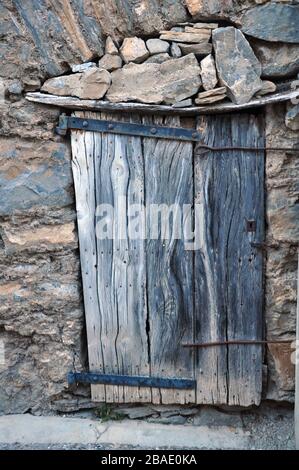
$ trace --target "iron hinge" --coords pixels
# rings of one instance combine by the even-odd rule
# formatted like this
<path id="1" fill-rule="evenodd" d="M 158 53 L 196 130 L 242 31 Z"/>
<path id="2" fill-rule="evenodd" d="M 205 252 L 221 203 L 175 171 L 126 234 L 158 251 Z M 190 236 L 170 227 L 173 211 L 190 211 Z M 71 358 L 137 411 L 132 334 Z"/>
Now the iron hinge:
<path id="1" fill-rule="evenodd" d="M 185 389 L 194 389 L 196 385 L 196 381 L 191 379 L 176 378 L 158 377 L 136 376 L 118 375 L 104 374 L 89 372 L 70 372 L 68 375 L 68 382 L 70 385 L 79 383 L 92 384 L 118 385 L 122 385 L 144 387 L 164 388 Z"/>

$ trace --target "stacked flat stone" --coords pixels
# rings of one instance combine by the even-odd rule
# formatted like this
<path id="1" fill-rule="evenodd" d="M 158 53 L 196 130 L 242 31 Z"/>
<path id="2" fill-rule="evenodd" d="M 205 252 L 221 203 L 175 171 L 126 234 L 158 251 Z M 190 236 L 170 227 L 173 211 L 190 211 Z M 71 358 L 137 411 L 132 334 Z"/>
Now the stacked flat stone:
<path id="1" fill-rule="evenodd" d="M 262 67 L 248 41 L 240 30 L 232 26 L 219 28 L 217 23 L 189 22 L 178 24 L 170 29 L 161 31 L 159 38 L 150 38 L 146 40 L 135 36 L 125 38 L 118 46 L 111 37 L 106 38 L 105 52 L 97 64 L 92 62 L 72 66 L 73 75 L 62 76 L 48 80 L 42 87 L 42 91 L 63 96 L 73 96 L 83 99 L 106 99 L 114 103 L 133 101 L 149 104 L 171 104 L 176 108 L 196 105 L 206 105 L 229 99 L 237 104 L 243 104 L 251 100 L 253 96 L 261 96 L 275 91 L 276 87 L 273 82 L 261 80 Z M 250 28 L 249 19 L 246 28 Z"/>

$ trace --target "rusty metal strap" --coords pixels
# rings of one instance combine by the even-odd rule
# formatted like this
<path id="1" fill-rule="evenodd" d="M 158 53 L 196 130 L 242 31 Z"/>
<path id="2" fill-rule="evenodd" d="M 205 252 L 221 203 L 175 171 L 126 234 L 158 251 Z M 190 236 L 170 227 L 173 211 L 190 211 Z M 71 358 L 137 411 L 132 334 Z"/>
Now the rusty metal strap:
<path id="1" fill-rule="evenodd" d="M 136 123 L 111 121 L 107 120 L 90 119 L 61 115 L 59 121 L 59 125 L 55 130 L 60 135 L 65 135 L 69 129 L 96 132 L 100 132 L 125 135 L 169 139 L 192 142 L 197 142 L 197 148 L 205 149 L 211 151 L 251 151 L 253 152 L 269 150 L 282 151 L 299 151 L 299 148 L 261 147 L 228 146 L 220 147 L 214 147 L 203 143 L 201 133 L 192 129 L 177 127 L 155 126 Z"/>
<path id="2" fill-rule="evenodd" d="M 289 344 L 294 342 L 296 340 L 286 339 L 284 340 L 228 340 L 211 342 L 203 343 L 186 343 L 182 344 L 183 347 L 198 348 L 202 348 L 219 346 L 230 345 L 255 345 L 278 344 Z"/>

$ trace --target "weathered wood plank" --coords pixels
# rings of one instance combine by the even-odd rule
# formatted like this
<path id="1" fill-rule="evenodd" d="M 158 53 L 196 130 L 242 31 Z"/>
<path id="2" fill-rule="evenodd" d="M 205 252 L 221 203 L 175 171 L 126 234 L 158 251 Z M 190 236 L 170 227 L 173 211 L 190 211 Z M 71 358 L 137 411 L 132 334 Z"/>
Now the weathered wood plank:
<path id="1" fill-rule="evenodd" d="M 231 260 L 228 272 L 228 288 L 227 333 L 229 339 L 237 339 L 241 333 L 247 339 L 262 339 L 263 331 L 263 256 L 261 250 L 251 247 L 251 242 L 259 242 L 264 241 L 264 152 L 241 152 L 239 156 L 234 157 L 232 170 L 238 179 L 238 183 L 235 187 L 239 194 L 237 207 L 238 215 L 233 218 L 230 236 L 234 242 L 227 256 Z M 233 405 L 249 406 L 253 404 L 259 405 L 261 399 L 262 385 L 262 367 L 263 345 L 257 345 L 247 346 L 241 345 L 228 346 L 229 386 L 228 404 Z M 243 115 L 231 118 L 231 135 L 232 143 L 248 146 L 264 147 L 264 128 L 263 115 Z M 254 232 L 246 232 L 246 220 L 256 220 L 256 228 Z"/>
<path id="2" fill-rule="evenodd" d="M 116 112 L 125 112 L 165 114 L 187 115 L 214 114 L 232 112 L 237 112 L 241 110 L 264 106 L 268 104 L 272 104 L 290 100 L 290 99 L 299 97 L 299 90 L 288 90 L 257 98 L 253 98 L 250 102 L 243 104 L 235 104 L 231 102 L 224 102 L 207 106 L 195 106 L 184 108 L 176 108 L 166 105 L 154 105 L 130 102 L 126 103 L 114 103 L 106 101 L 96 100 L 84 100 L 72 97 L 65 97 L 35 92 L 26 93 L 26 99 L 29 101 L 70 109 L 74 109 Z"/>
<path id="3" fill-rule="evenodd" d="M 84 133 L 80 131 L 72 131 L 72 165 L 76 198 L 76 203 L 80 250 L 80 255 L 82 276 L 88 345 L 89 365 L 91 370 L 97 370 L 101 373 L 101 364 L 103 364 L 103 353 L 99 339 L 101 335 L 100 310 L 97 295 L 97 260 L 96 247 L 95 224 L 95 211 L 96 207 L 95 192 L 95 177 L 93 160 L 94 148 L 93 134 L 88 132 Z M 97 396 L 98 401 L 105 401 L 105 387 L 101 385 L 92 386 L 92 395 Z M 88 154 L 85 149 L 89 149 Z"/>
<path id="4" fill-rule="evenodd" d="M 93 303 L 97 305 L 97 330 L 89 329 L 88 336 L 88 345 L 96 344 L 101 351 L 101 360 L 89 367 L 108 374 L 149 375 L 149 367 L 146 328 L 146 292 L 144 240 L 128 240 L 127 211 L 130 204 L 143 204 L 144 194 L 144 172 L 141 142 L 141 138 L 107 134 L 83 132 L 82 135 L 88 135 L 90 140 L 84 142 L 80 150 L 87 157 L 84 163 L 88 170 L 95 168 L 89 174 L 88 186 L 95 192 L 95 204 L 90 210 L 94 213 L 93 225 L 90 224 L 90 229 L 93 234 L 97 223 L 98 235 L 95 239 L 95 246 L 87 246 L 87 252 L 82 257 L 90 259 L 90 250 L 95 250 L 93 264 L 96 270 L 96 284 L 92 289 Z M 150 391 L 147 387 L 141 390 L 137 387 L 105 386 L 105 402 L 150 401 Z M 106 216 L 108 208 L 114 209 L 110 226 L 112 230 L 113 239 L 99 237 L 101 225 L 101 221 L 109 222 Z M 84 113 L 83 117 L 122 120 L 122 116 L 115 116 Z M 102 397 L 99 393 L 103 386 L 93 385 L 93 399 L 102 401 Z M 87 324 L 90 323 L 89 313 L 86 312 Z M 95 219 L 95 207 L 99 208 Z M 110 207 L 100 206 L 104 204 Z"/>
<path id="5" fill-rule="evenodd" d="M 250 152 L 211 152 L 196 148 L 193 169 L 192 160 L 193 156 L 192 143 L 103 133 L 72 131 L 73 162 L 89 352 L 90 370 L 111 374 L 190 378 L 197 378 L 197 398 L 193 391 L 114 386 L 92 385 L 92 400 L 109 402 L 200 403 L 225 403 L 245 406 L 259 403 L 261 391 L 262 346 L 258 345 L 240 345 L 220 346 L 196 350 L 181 347 L 182 343 L 245 339 L 262 339 L 262 256 L 250 243 L 263 240 L 263 154 Z M 263 124 L 260 116 L 236 115 L 203 117 L 198 120 L 198 130 L 202 133 L 204 143 L 214 146 L 263 146 Z M 151 204 L 164 204 L 166 210 L 172 206 L 169 237 L 160 228 L 153 239 L 153 216 L 150 210 Z M 199 230 L 199 247 L 195 253 L 188 250 L 186 230 L 191 222 L 186 215 L 182 216 L 183 205 L 195 203 L 195 225 Z M 135 239 L 128 231 L 130 217 L 134 218 L 144 203 L 146 204 L 146 240 L 137 233 Z M 108 204 L 104 211 L 114 210 L 110 224 L 106 217 L 107 228 L 112 227 L 113 240 L 94 235 L 106 212 L 99 211 L 96 218 L 95 212 L 99 204 Z M 83 112 L 76 116 L 90 118 L 139 121 L 141 116 Z M 181 126 L 179 117 L 143 117 L 143 123 L 158 125 Z M 256 220 L 256 231 L 248 234 L 245 220 Z M 173 225 L 176 213 L 179 220 L 176 232 Z M 170 214 L 166 214 L 162 220 L 165 224 Z"/>
<path id="6" fill-rule="evenodd" d="M 225 339 L 225 315 L 220 311 L 224 309 L 225 300 L 219 298 L 219 289 L 218 280 L 220 276 L 222 259 L 220 259 L 221 254 L 216 250 L 215 243 L 213 239 L 213 229 L 217 230 L 219 214 L 214 207 L 222 199 L 222 193 L 213 186 L 218 182 L 214 177 L 214 167 L 221 173 L 221 167 L 218 159 L 214 161 L 214 155 L 210 153 L 197 154 L 195 149 L 194 164 L 194 190 L 195 212 L 197 219 L 195 226 L 199 229 L 199 245 L 194 257 L 194 290 L 195 304 L 194 308 L 195 342 L 210 342 Z M 226 347 L 214 347 L 204 350 L 195 350 L 195 374 L 197 381 L 197 391 L 196 398 L 198 404 L 213 404 L 226 403 L 227 393 L 226 360 Z M 213 131 L 203 118 L 198 126 L 202 133 L 205 143 L 215 141 Z"/>
<path id="7" fill-rule="evenodd" d="M 193 253 L 184 249 L 183 229 L 180 235 L 180 231 L 187 222 L 182 215 L 183 203 L 192 205 L 193 197 L 193 185 L 192 144 L 177 141 L 157 140 L 153 138 L 143 138 L 145 168 L 145 194 L 147 222 L 147 241 L 146 250 L 147 278 L 150 360 L 152 376 L 167 377 L 193 378 L 193 351 L 187 350 L 181 346 L 182 342 L 193 339 Z M 193 403 L 195 399 L 195 391 L 183 390 L 152 389 L 152 402 L 157 403 Z M 155 223 L 151 204 L 163 205 L 166 210 L 175 205 L 168 237 L 162 225 Z M 150 124 L 180 126 L 179 118 L 146 117 L 143 122 Z M 169 221 L 167 214 L 159 220 L 164 224 Z M 177 208 L 177 225 L 174 224 L 175 214 Z M 155 236 L 153 231 L 155 226 L 159 226 Z"/>
<path id="8" fill-rule="evenodd" d="M 263 153 L 241 152 L 203 152 L 198 147 L 195 152 L 195 201 L 200 205 L 202 232 L 201 246 L 195 257 L 195 268 L 196 342 L 205 342 L 238 339 L 262 339 L 262 307 L 263 293 L 262 270 L 262 254 L 251 246 L 252 241 L 262 241 L 264 228 L 263 200 L 264 160 Z M 230 345 L 197 350 L 196 366 L 198 383 L 197 403 L 223 403 L 246 406 L 260 403 L 262 378 L 262 345 Z M 263 124 L 260 116 L 242 114 L 235 116 L 213 116 L 199 118 L 198 128 L 203 134 L 204 142 L 210 145 L 220 145 L 263 146 Z M 247 233 L 246 220 L 256 220 L 256 232 Z"/>

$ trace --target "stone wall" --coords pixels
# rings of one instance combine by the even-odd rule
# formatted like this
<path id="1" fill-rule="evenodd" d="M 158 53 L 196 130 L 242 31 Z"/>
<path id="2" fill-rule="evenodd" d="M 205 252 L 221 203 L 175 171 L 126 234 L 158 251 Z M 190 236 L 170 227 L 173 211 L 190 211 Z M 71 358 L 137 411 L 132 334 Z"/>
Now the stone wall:
<path id="1" fill-rule="evenodd" d="M 299 207 L 298 203 L 299 187 L 299 167 L 298 152 L 274 152 L 268 151 L 266 158 L 266 189 L 267 201 L 266 205 L 267 223 L 267 241 L 270 246 L 267 251 L 265 277 L 266 275 L 266 287 L 265 311 L 267 334 L 268 338 L 275 339 L 286 339 L 295 337 L 296 323 L 296 295 L 298 260 L 297 247 L 299 239 Z M 291 354 L 289 344 L 271 344 L 268 349 L 267 360 L 269 376 L 267 392 L 268 399 L 293 401 L 294 384 L 294 366 L 291 361 Z M 290 105 L 282 104 L 266 108 L 266 142 L 268 147 L 291 147 L 298 143 L 298 131 L 290 130 L 285 124 L 285 114 Z"/>
<path id="2" fill-rule="evenodd" d="M 145 39 L 180 22 L 206 19 L 222 21 L 224 25 L 241 24 L 243 13 L 260 3 L 271 4 L 276 2 L 203 0 L 119 0 L 2 0 L 0 7 L 1 62 L 0 73 L 0 285 L 0 346 L 4 344 L 5 362 L 0 359 L 0 413 L 31 411 L 36 413 L 75 409 L 89 405 L 89 389 L 83 387 L 69 392 L 66 382 L 66 373 L 71 369 L 80 369 L 87 365 L 82 295 L 69 141 L 53 133 L 60 110 L 27 102 L 24 98 L 25 91 L 38 90 L 46 79 L 71 71 L 72 65 L 100 58 L 104 52 L 105 39 L 109 34 L 116 42 L 127 36 L 139 35 Z M 266 266 L 266 311 L 268 337 L 293 337 L 295 328 L 296 266 L 296 253 L 295 244 L 298 240 L 298 204 L 298 167 L 295 156 L 290 153 L 268 153 L 267 158 L 267 201 L 268 239 L 279 243 L 279 248 L 269 248 Z M 255 52 L 262 57 L 267 77 L 295 77 L 299 67 L 294 59 L 298 51 L 298 44 L 284 44 L 266 41 L 256 36 L 254 43 Z M 292 401 L 293 397 L 293 369 L 289 362 L 289 352 L 280 347 L 271 347 L 267 357 L 269 377 L 265 396 L 272 399 Z M 289 145 L 296 140 L 296 132 L 284 127 L 285 106 L 281 105 L 267 110 L 267 143 Z"/>

